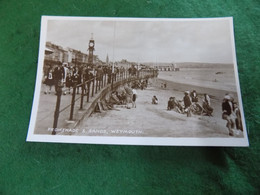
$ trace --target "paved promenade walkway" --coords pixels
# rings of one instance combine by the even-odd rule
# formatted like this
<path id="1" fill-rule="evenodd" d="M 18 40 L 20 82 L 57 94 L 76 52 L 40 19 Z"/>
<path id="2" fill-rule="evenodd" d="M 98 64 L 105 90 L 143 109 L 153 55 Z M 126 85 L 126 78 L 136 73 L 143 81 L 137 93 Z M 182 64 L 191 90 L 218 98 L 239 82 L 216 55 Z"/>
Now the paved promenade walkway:
<path id="1" fill-rule="evenodd" d="M 55 96 L 54 88 L 53 88 L 51 93 L 45 95 L 44 92 L 45 87 L 43 85 L 41 92 L 40 100 L 38 110 L 37 121 L 35 129 L 35 133 L 38 134 L 51 134 L 53 125 L 54 118 L 54 114 L 57 98 L 56 94 Z M 57 128 L 64 128 L 69 129 L 74 127 L 76 122 L 83 116 L 87 109 L 88 109 L 95 98 L 99 93 L 99 92 L 89 99 L 89 102 L 87 102 L 87 98 L 88 97 L 84 96 L 84 105 L 82 110 L 80 110 L 80 102 L 81 94 L 76 94 L 75 99 L 77 100 L 75 103 L 74 109 L 73 120 L 69 120 L 70 116 L 70 106 L 67 105 L 71 104 L 72 94 L 67 93 L 66 95 L 62 95 L 61 98 L 60 111 L 64 109 L 59 115 L 59 118 Z M 79 92 L 81 93 L 81 89 Z M 66 109 L 63 108 L 67 107 Z M 71 92 L 72 93 L 72 89 Z"/>

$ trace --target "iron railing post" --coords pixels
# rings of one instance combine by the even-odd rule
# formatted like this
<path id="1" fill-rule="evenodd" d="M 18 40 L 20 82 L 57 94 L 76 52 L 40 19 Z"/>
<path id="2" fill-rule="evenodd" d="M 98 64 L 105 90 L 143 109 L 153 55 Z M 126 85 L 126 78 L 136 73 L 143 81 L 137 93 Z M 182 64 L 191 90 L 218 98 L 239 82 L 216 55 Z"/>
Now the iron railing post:
<path id="1" fill-rule="evenodd" d="M 93 79 L 92 86 L 92 98 L 94 96 L 95 82 L 95 77 L 91 78 Z"/>
<path id="2" fill-rule="evenodd" d="M 114 77 L 114 73 L 112 73 L 111 76 L 111 90 L 113 90 Z"/>
<path id="3" fill-rule="evenodd" d="M 71 103 L 71 107 L 70 116 L 69 120 L 73 120 L 74 105 L 75 103 L 76 87 L 78 86 L 76 86 L 76 82 L 73 82 L 73 90 Z"/>
<path id="4" fill-rule="evenodd" d="M 53 127 L 52 135 L 56 135 L 56 131 L 55 131 L 57 127 L 60 109 L 60 104 L 61 100 L 62 90 L 63 85 L 59 82 L 58 84 L 56 93 L 57 97 L 56 106 L 54 114 L 54 118 Z"/>
<path id="5" fill-rule="evenodd" d="M 87 102 L 89 102 L 90 88 L 90 80 L 88 80 L 87 83 Z"/>
<path id="6" fill-rule="evenodd" d="M 94 80 L 95 80 L 95 85 L 96 85 L 95 89 L 95 93 L 97 93 L 98 84 L 98 80 L 96 76 Z"/>
<path id="7" fill-rule="evenodd" d="M 83 82 L 81 87 L 82 89 L 81 100 L 80 105 L 80 109 L 83 109 L 83 102 L 84 96 L 85 86 L 85 82 Z"/>

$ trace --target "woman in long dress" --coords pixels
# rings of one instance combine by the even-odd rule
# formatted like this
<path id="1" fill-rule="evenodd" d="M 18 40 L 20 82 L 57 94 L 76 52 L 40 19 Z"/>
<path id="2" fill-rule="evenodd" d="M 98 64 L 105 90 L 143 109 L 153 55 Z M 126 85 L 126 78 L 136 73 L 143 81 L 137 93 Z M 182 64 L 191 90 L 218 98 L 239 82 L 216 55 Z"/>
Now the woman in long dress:
<path id="1" fill-rule="evenodd" d="M 132 107 L 135 108 L 136 108 L 136 103 L 137 93 L 136 89 L 132 88 L 132 94 L 133 92 L 132 101 Z"/>
<path id="2" fill-rule="evenodd" d="M 47 74 L 45 76 L 45 82 L 44 80 L 45 85 L 45 89 L 44 94 L 51 93 L 52 86 L 54 85 L 53 73 L 53 69 L 51 67 L 47 70 Z"/>

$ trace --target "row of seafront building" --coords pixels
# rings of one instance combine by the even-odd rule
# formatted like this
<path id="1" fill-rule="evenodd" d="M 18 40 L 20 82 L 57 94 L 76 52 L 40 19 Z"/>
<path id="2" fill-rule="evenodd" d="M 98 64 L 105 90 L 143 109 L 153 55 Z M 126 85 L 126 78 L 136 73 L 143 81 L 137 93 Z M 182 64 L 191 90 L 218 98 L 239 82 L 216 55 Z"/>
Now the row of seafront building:
<path id="1" fill-rule="evenodd" d="M 54 44 L 50 42 L 46 42 L 45 48 L 44 67 L 54 66 L 58 64 L 65 64 L 79 66 L 93 66 L 91 65 L 97 66 L 101 65 L 102 66 L 112 66 L 112 62 L 110 62 L 108 57 L 107 55 L 106 62 L 101 61 L 98 57 L 97 55 L 93 55 L 93 64 L 89 64 L 89 55 L 78 50 L 77 50 L 70 48 L 64 48 L 58 45 Z M 137 67 L 141 65 L 138 65 L 138 64 L 134 62 L 130 62 L 124 59 L 120 60 L 122 61 L 116 62 L 113 64 L 117 67 L 121 67 L 128 68 L 134 65 L 135 66 Z"/>
<path id="2" fill-rule="evenodd" d="M 78 66 L 85 65 L 89 65 L 88 60 L 89 55 L 78 50 L 77 50 L 70 48 L 64 48 L 58 45 L 56 45 L 50 42 L 46 42 L 45 49 L 44 65 L 47 66 L 51 66 L 56 65 L 60 63 L 64 63 L 70 65 L 70 64 Z M 98 57 L 97 55 L 93 55 L 93 65 L 97 65 L 95 66 L 102 65 L 100 66 L 107 65 L 112 65 L 112 63 L 108 61 L 110 60 L 109 59 L 107 55 L 106 62 L 101 61 Z M 115 62 L 115 65 L 119 67 L 124 66 L 122 67 L 128 68 L 132 65 L 138 66 L 138 64 L 133 62 L 128 62 L 127 60 L 123 59 L 119 62 Z"/>
<path id="3" fill-rule="evenodd" d="M 61 63 L 71 64 L 78 65 L 87 65 L 88 63 L 88 55 L 85 53 L 81 52 L 81 51 L 70 48 L 64 48 L 58 45 L 56 45 L 50 42 L 46 42 L 45 55 L 44 61 L 44 65 L 51 65 L 49 66 L 55 65 Z M 102 63 L 95 54 L 93 58 L 95 64 L 98 63 Z"/>
<path id="4" fill-rule="evenodd" d="M 74 65 L 78 66 L 85 65 L 89 65 L 88 60 L 89 55 L 78 50 L 76 50 L 72 48 L 64 48 L 61 46 L 54 44 L 50 42 L 46 42 L 45 48 L 44 67 L 49 66 L 53 66 L 58 64 L 63 63 L 70 65 Z M 139 69 L 146 66 L 147 64 L 143 65 L 135 62 L 130 62 L 124 59 L 120 60 L 122 61 L 116 62 L 114 64 L 115 66 L 128 68 L 134 65 L 135 66 Z M 160 71 L 179 71 L 179 68 L 176 67 L 176 64 L 160 66 L 154 66 L 150 64 L 148 66 L 152 67 L 159 70 Z M 106 61 L 106 62 L 101 61 L 98 57 L 97 55 L 93 55 L 93 64 L 96 65 L 112 65 L 112 64 L 109 60 L 108 55 Z"/>

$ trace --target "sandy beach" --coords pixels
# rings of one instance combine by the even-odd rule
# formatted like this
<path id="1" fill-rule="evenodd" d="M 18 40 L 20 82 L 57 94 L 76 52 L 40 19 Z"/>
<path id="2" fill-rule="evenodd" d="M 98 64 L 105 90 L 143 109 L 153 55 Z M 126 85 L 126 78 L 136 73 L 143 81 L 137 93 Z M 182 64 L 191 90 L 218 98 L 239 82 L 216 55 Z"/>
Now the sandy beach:
<path id="1" fill-rule="evenodd" d="M 232 95 L 236 100 L 237 98 L 236 92 L 227 90 L 228 86 L 223 86 L 224 78 L 222 83 L 218 82 L 212 87 L 208 84 L 204 77 L 205 86 L 198 83 L 190 83 L 182 76 L 187 73 L 181 72 L 160 72 L 158 78 L 148 80 L 150 81 L 147 89 L 143 90 L 138 89 L 137 108 L 126 109 L 124 106 L 119 105 L 115 105 L 113 110 L 106 111 L 102 113 L 94 113 L 79 126 L 79 130 L 85 130 L 77 135 L 100 136 L 116 136 L 147 137 L 228 137 L 228 131 L 226 127 L 226 122 L 221 118 L 222 112 L 221 107 L 222 99 L 226 93 L 232 94 Z M 188 118 L 185 114 L 181 114 L 174 111 L 167 111 L 167 104 L 169 97 L 173 96 L 182 101 L 184 95 L 183 92 L 187 90 L 195 90 L 198 92 L 200 105 L 202 102 L 202 95 L 205 93 L 209 94 L 211 98 L 211 106 L 214 108 L 213 117 L 194 115 Z M 155 105 L 151 104 L 151 99 L 154 94 L 159 98 L 159 104 Z M 236 131 L 235 137 L 243 137 L 243 133 L 240 131 Z M 166 83 L 166 88 L 161 87 L 161 83 Z M 235 85 L 232 82 L 229 86 Z M 174 82 L 177 78 L 178 82 Z M 133 132 L 137 130 L 137 134 Z M 185 84 L 180 84 L 181 81 Z"/>

